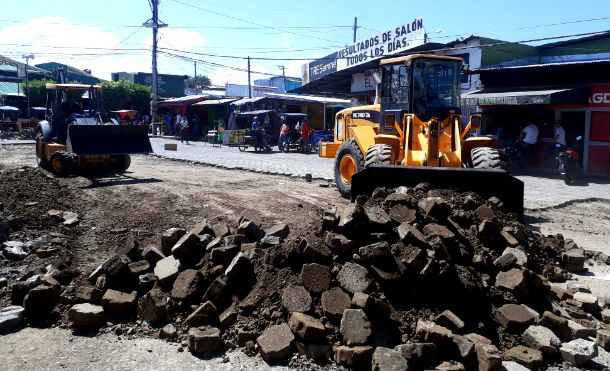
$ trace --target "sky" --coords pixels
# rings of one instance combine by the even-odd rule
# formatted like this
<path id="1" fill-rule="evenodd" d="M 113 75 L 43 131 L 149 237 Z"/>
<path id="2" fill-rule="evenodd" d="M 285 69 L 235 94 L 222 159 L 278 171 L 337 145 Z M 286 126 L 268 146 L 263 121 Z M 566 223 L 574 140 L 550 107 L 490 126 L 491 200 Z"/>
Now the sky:
<path id="1" fill-rule="evenodd" d="M 421 16 L 430 41 L 446 43 L 472 34 L 509 41 L 519 41 L 586 33 L 610 29 L 610 0 L 448 1 L 403 1 L 324 0 L 295 1 L 285 0 L 160 0 L 159 19 L 169 26 L 160 30 L 158 72 L 193 76 L 196 62 L 197 73 L 209 76 L 214 84 L 247 83 L 247 56 L 254 58 L 284 58 L 293 60 L 251 60 L 252 80 L 279 74 L 283 65 L 287 76 L 301 77 L 301 67 L 306 60 L 321 57 L 352 43 L 354 18 L 358 19 L 357 39 L 364 39 Z M 28 0 L 25 7 L 22 2 L 3 0 L 0 15 L 0 55 L 21 61 L 24 54 L 34 54 L 33 64 L 55 61 L 83 69 L 91 69 L 94 76 L 109 80 L 111 72 L 151 72 L 152 29 L 140 26 L 152 16 L 148 0 L 107 0 L 101 1 L 79 0 Z M 566 39 L 553 39 L 532 44 L 560 41 Z"/>

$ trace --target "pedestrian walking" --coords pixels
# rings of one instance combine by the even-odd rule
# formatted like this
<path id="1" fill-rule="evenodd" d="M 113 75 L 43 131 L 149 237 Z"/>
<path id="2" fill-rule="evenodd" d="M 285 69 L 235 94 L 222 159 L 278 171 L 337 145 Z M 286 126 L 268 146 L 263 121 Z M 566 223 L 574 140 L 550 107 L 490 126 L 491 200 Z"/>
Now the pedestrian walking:
<path id="1" fill-rule="evenodd" d="M 181 132 L 181 143 L 185 143 L 184 142 L 185 139 L 188 146 L 189 142 L 189 136 L 190 130 L 188 122 L 186 115 L 185 116 L 181 116 L 180 128 Z"/>
<path id="2" fill-rule="evenodd" d="M 288 138 L 289 128 L 289 126 L 285 123 L 285 119 L 286 118 L 282 117 L 282 124 L 280 129 L 280 133 L 278 143 L 278 148 L 281 152 Z"/>

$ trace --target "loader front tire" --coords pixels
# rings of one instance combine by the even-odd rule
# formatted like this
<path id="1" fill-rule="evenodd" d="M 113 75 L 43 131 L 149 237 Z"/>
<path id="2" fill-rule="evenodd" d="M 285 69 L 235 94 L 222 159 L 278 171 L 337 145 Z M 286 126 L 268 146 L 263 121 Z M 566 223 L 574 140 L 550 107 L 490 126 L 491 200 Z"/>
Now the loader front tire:
<path id="1" fill-rule="evenodd" d="M 110 171 L 117 174 L 121 174 L 125 172 L 130 166 L 131 162 L 131 157 L 128 155 L 115 155 L 113 159 L 114 161 L 110 163 L 109 167 Z"/>
<path id="2" fill-rule="evenodd" d="M 364 169 L 364 157 L 355 140 L 351 139 L 344 142 L 339 148 L 335 157 L 335 167 L 334 172 L 336 185 L 341 195 L 346 198 L 350 198 L 352 189 L 352 175 Z"/>
<path id="3" fill-rule="evenodd" d="M 63 177 L 71 175 L 75 172 L 76 166 L 74 159 L 70 154 L 65 151 L 56 151 L 51 155 L 50 160 L 50 165 L 52 172 L 59 176 Z"/>
<path id="4" fill-rule="evenodd" d="M 393 164 L 393 159 L 392 146 L 385 144 L 374 144 L 369 147 L 367 151 L 364 167 L 366 168 L 372 165 L 379 164 L 386 164 L 390 165 Z"/>
<path id="5" fill-rule="evenodd" d="M 473 168 L 488 169 L 502 169 L 502 164 L 498 150 L 494 148 L 488 147 L 476 147 L 471 150 L 471 159 Z"/>
<path id="6" fill-rule="evenodd" d="M 44 169 L 48 169 L 49 167 L 49 162 L 45 156 L 45 152 L 44 147 L 45 145 L 40 135 L 38 135 L 36 139 L 36 159 L 38 166 Z"/>

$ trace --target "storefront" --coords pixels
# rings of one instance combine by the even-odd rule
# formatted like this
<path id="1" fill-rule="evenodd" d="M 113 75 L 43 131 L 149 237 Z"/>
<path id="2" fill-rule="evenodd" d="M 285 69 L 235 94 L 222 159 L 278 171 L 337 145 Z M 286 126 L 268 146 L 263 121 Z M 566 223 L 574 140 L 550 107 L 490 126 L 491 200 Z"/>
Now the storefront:
<path id="1" fill-rule="evenodd" d="M 581 156 L 581 164 L 585 171 L 596 173 L 610 173 L 610 83 L 607 72 L 610 68 L 610 61 L 598 61 L 573 62 L 472 71 L 479 74 L 485 86 L 484 89 L 462 95 L 462 104 L 466 106 L 476 106 L 483 115 L 481 134 L 496 136 L 498 128 L 502 127 L 506 137 L 518 137 L 522 128 L 532 121 L 540 130 L 539 140 L 532 155 L 535 164 L 543 166 L 548 162 L 548 148 L 553 143 L 554 123 L 560 121 L 565 130 L 567 145 L 572 147 L 578 137 L 583 137 L 583 146 Z"/>

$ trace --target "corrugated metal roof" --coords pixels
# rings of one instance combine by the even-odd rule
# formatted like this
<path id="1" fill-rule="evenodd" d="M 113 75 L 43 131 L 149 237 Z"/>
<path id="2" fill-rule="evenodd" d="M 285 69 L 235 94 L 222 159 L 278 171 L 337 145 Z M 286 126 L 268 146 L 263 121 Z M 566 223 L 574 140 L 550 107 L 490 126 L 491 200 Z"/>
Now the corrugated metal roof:
<path id="1" fill-rule="evenodd" d="M 191 104 L 204 100 L 210 96 L 206 95 L 188 95 L 190 96 L 185 96 L 176 98 L 172 98 L 159 102 L 159 105 L 174 105 Z"/>
<path id="2" fill-rule="evenodd" d="M 256 102 L 260 100 L 264 99 L 267 97 L 262 97 L 258 96 L 260 97 L 244 98 L 240 99 L 232 103 L 234 105 L 243 105 L 243 104 Z"/>
<path id="3" fill-rule="evenodd" d="M 0 93 L 5 93 L 3 94 L 10 93 L 17 93 L 18 91 L 18 83 L 10 82 L 4 82 L 0 81 Z"/>
<path id="4" fill-rule="evenodd" d="M 207 105 L 211 105 L 224 104 L 232 102 L 237 100 L 237 98 L 226 98 L 222 99 L 218 99 L 208 100 L 203 101 L 193 104 L 195 106 Z"/>
<path id="5" fill-rule="evenodd" d="M 547 63 L 533 64 L 514 66 L 500 66 L 496 65 L 492 66 L 488 66 L 484 68 L 467 71 L 464 72 L 467 74 L 477 74 L 489 72 L 493 71 L 512 70 L 526 69 L 547 68 L 551 68 L 565 66 L 591 65 L 598 64 L 610 64 L 610 60 L 587 60 L 583 61 L 569 61 L 553 63 Z"/>
<path id="6" fill-rule="evenodd" d="M 330 104 L 335 103 L 342 104 L 340 103 L 349 104 L 350 100 L 317 96 L 305 95 L 284 94 L 278 93 L 264 93 L 265 97 L 276 98 L 288 100 L 301 101 L 305 102 L 326 103 Z"/>

